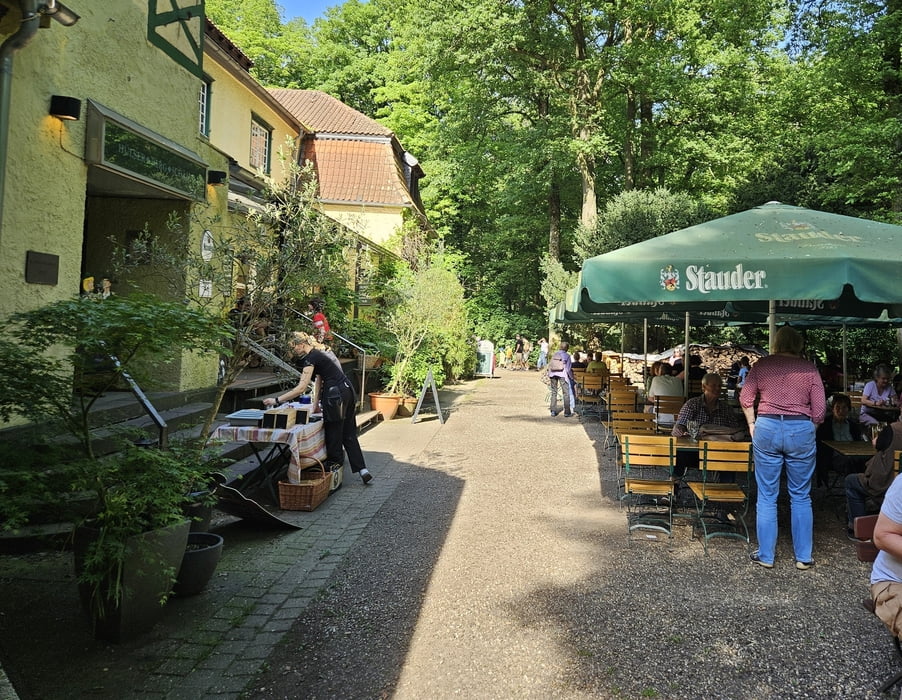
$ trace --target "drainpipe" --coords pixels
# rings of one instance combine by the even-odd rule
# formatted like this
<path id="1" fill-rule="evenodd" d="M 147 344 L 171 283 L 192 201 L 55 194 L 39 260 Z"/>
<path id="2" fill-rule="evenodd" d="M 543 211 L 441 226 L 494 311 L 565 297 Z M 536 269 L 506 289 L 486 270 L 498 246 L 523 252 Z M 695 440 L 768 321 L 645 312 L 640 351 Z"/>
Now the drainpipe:
<path id="1" fill-rule="evenodd" d="M 20 0 L 21 20 L 21 27 L 0 46 L 0 233 L 2 233 L 3 222 L 5 182 L 10 120 L 10 100 L 12 81 L 13 54 L 28 44 L 39 29 L 38 0 Z"/>

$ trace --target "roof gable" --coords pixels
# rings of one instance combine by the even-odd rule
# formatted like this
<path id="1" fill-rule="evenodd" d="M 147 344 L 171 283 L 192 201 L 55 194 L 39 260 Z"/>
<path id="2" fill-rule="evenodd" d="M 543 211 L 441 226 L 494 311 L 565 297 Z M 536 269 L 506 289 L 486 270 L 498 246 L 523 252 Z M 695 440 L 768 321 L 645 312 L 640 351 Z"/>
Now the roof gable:
<path id="1" fill-rule="evenodd" d="M 311 161 L 314 165 L 319 184 L 319 198 L 324 201 L 401 206 L 406 207 L 413 203 L 401 177 L 390 143 L 342 138 L 317 138 L 305 142 L 301 159 Z"/>
<path id="2" fill-rule="evenodd" d="M 319 186 L 319 200 L 326 202 L 381 206 L 421 208 L 416 191 L 411 191 L 407 182 L 415 182 L 423 175 L 417 161 L 404 152 L 391 130 L 322 91 L 273 88 L 268 92 L 312 133 L 303 135 L 301 145 L 301 161 L 313 163 Z"/>

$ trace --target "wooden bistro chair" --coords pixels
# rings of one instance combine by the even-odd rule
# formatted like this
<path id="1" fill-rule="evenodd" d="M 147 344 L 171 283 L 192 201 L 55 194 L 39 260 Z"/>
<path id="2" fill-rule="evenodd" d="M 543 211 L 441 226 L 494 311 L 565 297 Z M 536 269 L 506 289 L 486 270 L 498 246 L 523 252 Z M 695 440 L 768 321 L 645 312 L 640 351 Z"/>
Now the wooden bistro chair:
<path id="1" fill-rule="evenodd" d="M 606 434 L 605 435 L 604 447 L 614 447 L 616 443 L 613 426 L 613 421 L 618 414 L 625 413 L 633 413 L 637 412 L 637 396 L 635 392 L 629 391 L 616 391 L 612 390 L 607 394 L 605 398 L 607 417 L 605 425 Z"/>
<path id="2" fill-rule="evenodd" d="M 621 441 L 624 479 L 622 499 L 626 505 L 629 540 L 631 544 L 635 532 L 645 532 L 645 539 L 658 540 L 660 533 L 672 538 L 674 489 L 673 472 L 675 460 L 675 440 L 672 436 L 624 434 Z"/>
<path id="3" fill-rule="evenodd" d="M 654 402 L 654 412 L 658 427 L 659 433 L 670 433 L 673 427 L 677 417 L 685 401 L 684 396 L 656 396 Z"/>
<path id="4" fill-rule="evenodd" d="M 584 375 L 586 374 L 585 368 L 581 367 L 573 368 L 571 370 L 573 377 L 575 386 L 578 386 L 582 383 Z"/>
<path id="5" fill-rule="evenodd" d="M 612 429 L 616 448 L 622 445 L 623 437 L 628 434 L 639 435 L 657 435 L 656 426 L 653 414 L 641 412 L 628 412 L 624 411 L 615 413 L 612 422 Z M 619 493 L 623 495 L 624 476 L 622 460 L 617 459 L 617 482 Z"/>
<path id="6" fill-rule="evenodd" d="M 856 517 L 853 523 L 854 536 L 858 539 L 855 543 L 856 555 L 859 561 L 866 562 L 872 562 L 876 559 L 878 550 L 873 543 L 873 534 L 878 517 L 877 514 Z M 891 688 L 902 681 L 902 669 L 892 676 L 883 681 L 880 687 L 880 692 L 885 693 Z M 902 661 L 902 640 L 894 636 L 893 639 L 898 658 Z M 871 613 L 875 613 L 874 604 L 869 595 L 863 602 L 863 606 Z M 897 451 L 897 465 L 898 463 L 898 456 L 902 451 Z"/>
<path id="7" fill-rule="evenodd" d="M 621 376 L 610 375 L 608 379 L 609 391 L 619 391 L 626 390 L 632 386 L 626 379 Z"/>
<path id="8" fill-rule="evenodd" d="M 576 402 L 581 415 L 587 415 L 590 413 L 600 416 L 600 404 L 602 400 L 602 392 L 604 380 L 601 374 L 595 373 L 585 372 L 577 385 Z"/>
<path id="9" fill-rule="evenodd" d="M 652 414 L 643 412 L 628 412 L 624 411 L 615 413 L 612 422 L 615 437 L 619 443 L 622 443 L 622 436 L 627 434 L 656 435 L 656 423 Z"/>
<path id="10" fill-rule="evenodd" d="M 702 440 L 699 444 L 701 480 L 686 482 L 695 497 L 697 511 L 694 525 L 702 533 L 704 549 L 707 556 L 708 540 L 715 537 L 726 537 L 742 539 L 748 544 L 750 540 L 747 525 L 745 521 L 749 504 L 748 489 L 753 467 L 752 442 L 730 442 Z M 721 480 L 724 473 L 732 473 L 735 477 L 735 483 L 725 483 Z M 727 516 L 732 515 L 732 520 Z"/>

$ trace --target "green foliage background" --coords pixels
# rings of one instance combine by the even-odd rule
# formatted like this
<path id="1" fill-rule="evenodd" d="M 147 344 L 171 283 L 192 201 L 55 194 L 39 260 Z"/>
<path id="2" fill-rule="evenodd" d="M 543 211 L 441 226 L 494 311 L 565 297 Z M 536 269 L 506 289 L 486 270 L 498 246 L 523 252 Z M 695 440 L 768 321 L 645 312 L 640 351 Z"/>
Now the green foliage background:
<path id="1" fill-rule="evenodd" d="M 585 256 L 706 218 L 724 215 L 776 200 L 789 204 L 898 223 L 902 222 L 902 75 L 900 69 L 902 8 L 897 0 L 782 3 L 696 0 L 607 3 L 581 0 L 498 2 L 491 0 L 350 0 L 329 10 L 309 27 L 303 21 L 279 22 L 275 0 L 207 0 L 207 12 L 257 63 L 253 72 L 265 84 L 324 90 L 389 127 L 420 161 L 427 176 L 421 188 L 428 215 L 447 247 L 462 255 L 460 270 L 477 335 L 499 341 L 521 332 L 537 337 L 546 333 L 547 308 L 561 300 L 561 288 Z M 877 346 L 892 332 L 865 330 Z"/>

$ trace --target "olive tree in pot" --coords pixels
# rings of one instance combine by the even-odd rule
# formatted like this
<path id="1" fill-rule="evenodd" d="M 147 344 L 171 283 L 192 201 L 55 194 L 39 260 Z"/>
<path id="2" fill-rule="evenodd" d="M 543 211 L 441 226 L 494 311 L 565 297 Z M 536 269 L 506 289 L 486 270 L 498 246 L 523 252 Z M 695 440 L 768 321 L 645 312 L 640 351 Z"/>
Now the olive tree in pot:
<path id="1" fill-rule="evenodd" d="M 149 612 L 159 612 L 167 596 L 185 548 L 189 523 L 182 512 L 189 494 L 204 482 L 206 465 L 195 456 L 130 445 L 109 455 L 97 449 L 89 414 L 98 397 L 118 383 L 121 374 L 129 370 L 141 356 L 161 363 L 182 349 L 215 351 L 227 330 L 221 322 L 183 304 L 165 301 L 149 295 L 136 294 L 125 297 L 77 297 L 13 315 L 6 320 L 7 336 L 0 341 L 0 418 L 6 421 L 23 419 L 32 423 L 32 432 L 49 443 L 69 435 L 69 459 L 33 466 L 54 475 L 52 482 L 60 490 L 84 493 L 89 504 L 79 521 L 75 538 L 77 574 L 81 594 L 97 634 L 115 642 L 139 632 L 152 623 Z M 78 385 L 96 356 L 115 357 L 112 372 L 89 390 Z M 134 614 L 122 606 L 127 596 L 143 588 L 146 582 L 151 601 Z M 171 545 L 173 553 L 168 561 L 150 542 L 161 540 Z M 119 623 L 136 625 L 131 629 L 120 628 Z M 20 510 L 20 523 L 29 520 Z"/>
<path id="2" fill-rule="evenodd" d="M 467 355 L 469 330 L 462 286 L 448 258 L 437 253 L 424 257 L 417 268 L 409 267 L 397 277 L 394 286 L 397 302 L 388 315 L 386 325 L 395 340 L 396 353 L 389 370 L 390 380 L 384 393 L 371 395 L 371 400 L 385 396 L 396 397 L 399 403 L 406 395 L 414 395 L 431 370 L 439 386 L 450 368 L 455 369 L 459 358 Z"/>

